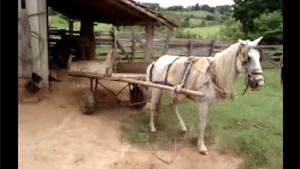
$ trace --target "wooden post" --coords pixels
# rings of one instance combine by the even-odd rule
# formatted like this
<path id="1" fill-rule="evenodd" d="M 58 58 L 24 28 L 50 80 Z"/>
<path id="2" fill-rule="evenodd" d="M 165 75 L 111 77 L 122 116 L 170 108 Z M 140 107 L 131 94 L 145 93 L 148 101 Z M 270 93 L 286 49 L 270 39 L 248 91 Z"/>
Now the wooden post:
<path id="1" fill-rule="evenodd" d="M 146 40 L 144 48 L 145 52 L 145 57 L 144 55 L 145 60 L 150 61 L 153 56 L 153 45 L 154 29 L 154 25 L 150 23 L 148 23 L 145 28 L 146 34 Z"/>
<path id="2" fill-rule="evenodd" d="M 169 34 L 168 34 L 165 41 L 164 49 L 163 54 L 167 54 L 169 46 L 170 36 Z"/>
<path id="3" fill-rule="evenodd" d="M 94 34 L 94 25 L 92 21 L 85 20 L 81 20 L 80 37 L 80 44 L 82 53 L 82 57 L 85 59 L 89 59 L 87 60 L 94 59 L 95 57 L 95 50 L 96 46 Z"/>
<path id="4" fill-rule="evenodd" d="M 192 54 L 193 44 L 191 40 L 190 40 L 188 44 L 188 56 L 190 56 Z"/>
<path id="5" fill-rule="evenodd" d="M 134 59 L 135 55 L 135 46 L 136 48 L 135 35 L 133 30 L 132 35 L 132 43 L 131 52 L 131 56 L 130 60 Z"/>
<path id="6" fill-rule="evenodd" d="M 215 40 L 212 40 L 211 45 L 210 43 L 209 55 L 210 57 L 213 53 L 213 52 Z"/>
<path id="7" fill-rule="evenodd" d="M 113 62 L 113 71 L 116 67 L 116 62 L 115 62 L 117 55 L 117 38 L 116 29 L 113 25 L 112 30 L 112 36 L 113 40 L 113 44 L 112 48 L 113 46 L 113 51 L 112 55 L 113 59 L 112 58 Z"/>
<path id="8" fill-rule="evenodd" d="M 36 38 L 30 38 L 30 46 L 33 48 L 29 49 L 32 53 L 31 52 L 32 64 L 32 71 L 36 73 L 43 78 L 43 87 L 48 87 L 49 83 L 48 84 L 49 72 L 49 66 L 48 61 L 49 59 L 48 54 L 48 50 L 47 25 L 48 27 L 47 20 L 47 6 L 46 1 L 32 0 L 28 1 L 24 1 L 26 2 L 26 6 L 25 6 L 28 13 L 32 14 L 32 11 L 38 11 L 38 15 L 32 15 L 27 19 L 29 19 L 30 29 L 35 34 Z M 27 35 L 30 36 L 30 34 Z M 30 74 L 29 77 L 31 76 Z"/>
<path id="9" fill-rule="evenodd" d="M 71 19 L 69 19 L 69 35 L 72 39 L 73 35 L 73 29 L 74 31 L 73 26 L 73 20 Z"/>

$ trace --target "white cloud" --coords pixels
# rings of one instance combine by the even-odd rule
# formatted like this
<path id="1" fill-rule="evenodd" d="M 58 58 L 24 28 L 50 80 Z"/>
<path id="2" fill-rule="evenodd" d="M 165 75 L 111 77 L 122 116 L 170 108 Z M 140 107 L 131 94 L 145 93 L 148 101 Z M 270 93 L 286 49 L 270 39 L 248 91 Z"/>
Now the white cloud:
<path id="1" fill-rule="evenodd" d="M 212 7 L 214 7 L 220 5 L 230 5 L 234 4 L 233 0 L 136 0 L 134 1 L 142 2 L 159 3 L 161 7 L 167 7 L 177 5 L 181 5 L 185 7 L 189 6 L 194 5 L 197 3 L 200 5 L 202 5 L 206 4 Z"/>

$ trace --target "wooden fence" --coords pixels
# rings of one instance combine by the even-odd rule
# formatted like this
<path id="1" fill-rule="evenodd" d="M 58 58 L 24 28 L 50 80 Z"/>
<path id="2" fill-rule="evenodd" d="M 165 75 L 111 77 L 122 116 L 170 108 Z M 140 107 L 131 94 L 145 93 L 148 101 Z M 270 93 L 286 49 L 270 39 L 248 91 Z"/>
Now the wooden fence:
<path id="1" fill-rule="evenodd" d="M 221 51 L 231 45 L 220 41 L 210 40 L 201 40 L 181 39 L 171 38 L 164 34 L 159 33 L 155 33 L 153 41 L 154 51 L 154 59 L 164 54 L 170 54 L 186 56 L 212 56 L 216 53 Z M 112 32 L 108 32 L 102 33 L 96 32 L 95 35 L 96 44 L 96 48 L 103 49 L 108 49 L 103 51 L 98 54 L 106 56 L 107 51 L 113 47 L 116 42 L 117 52 L 121 58 L 122 59 L 132 60 L 138 58 L 144 58 L 145 33 L 141 32 L 117 32 L 113 37 Z M 264 58 L 270 59 L 276 61 L 283 55 L 283 45 L 260 45 L 261 50 Z M 49 35 L 51 35 L 51 38 L 49 38 L 49 46 L 50 46 L 59 40 L 59 35 L 60 36 L 64 33 L 70 36 L 77 38 L 79 37 L 79 31 L 69 31 L 49 30 Z M 114 36 L 116 40 L 114 42 Z"/>

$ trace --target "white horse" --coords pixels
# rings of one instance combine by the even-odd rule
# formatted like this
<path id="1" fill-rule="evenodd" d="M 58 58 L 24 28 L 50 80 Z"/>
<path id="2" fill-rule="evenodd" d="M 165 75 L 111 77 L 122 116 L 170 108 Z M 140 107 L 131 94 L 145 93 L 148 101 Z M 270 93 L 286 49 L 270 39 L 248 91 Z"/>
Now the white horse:
<path id="1" fill-rule="evenodd" d="M 208 152 L 204 142 L 204 133 L 206 126 L 208 107 L 217 101 L 227 98 L 233 98 L 234 91 L 233 86 L 237 76 L 240 73 L 244 75 L 246 84 L 246 90 L 249 86 L 253 90 L 258 89 L 264 85 L 264 81 L 263 72 L 260 63 L 260 54 L 256 47 L 263 37 L 261 37 L 253 41 L 247 40 L 240 40 L 223 51 L 218 53 L 213 57 L 182 57 L 171 55 L 165 55 L 160 57 L 157 61 L 152 63 L 147 69 L 147 80 L 156 83 L 161 83 L 172 86 L 178 91 L 182 88 L 199 91 L 205 93 L 204 97 L 197 96 L 178 94 L 175 97 L 173 91 L 173 99 L 172 108 L 179 121 L 182 131 L 186 132 L 186 127 L 178 111 L 177 104 L 178 102 L 188 98 L 195 101 L 198 106 L 198 116 L 197 120 L 198 132 L 198 139 L 197 143 L 198 147 L 198 151 L 202 154 L 207 155 Z M 150 125 L 151 133 L 156 131 L 154 120 L 154 115 L 158 116 L 159 112 L 159 107 L 161 100 L 162 90 L 157 88 L 152 88 L 151 108 Z"/>

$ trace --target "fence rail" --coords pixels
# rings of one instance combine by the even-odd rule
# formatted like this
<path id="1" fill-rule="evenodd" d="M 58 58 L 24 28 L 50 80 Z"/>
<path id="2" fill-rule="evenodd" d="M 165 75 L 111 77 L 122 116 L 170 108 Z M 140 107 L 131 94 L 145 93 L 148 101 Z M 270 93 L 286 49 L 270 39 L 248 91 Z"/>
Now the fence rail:
<path id="1" fill-rule="evenodd" d="M 221 51 L 231 45 L 222 41 L 208 40 L 199 40 L 183 39 L 171 38 L 167 35 L 159 33 L 155 33 L 153 41 L 154 51 L 155 51 L 154 56 L 155 58 L 160 56 L 164 54 L 171 54 L 188 56 L 192 55 L 197 56 L 212 56 L 216 53 Z M 129 59 L 131 60 L 137 57 L 143 57 L 145 41 L 145 33 L 141 32 L 118 32 L 116 35 L 117 53 L 118 53 L 125 57 L 122 59 Z M 260 48 L 264 57 L 273 60 L 277 61 L 283 54 L 283 45 L 260 45 Z M 114 39 L 111 33 L 106 32 L 102 33 L 96 32 L 95 35 L 95 41 L 97 48 L 112 48 L 114 44 Z M 49 44 L 54 45 L 59 39 L 62 34 L 70 35 L 78 37 L 80 33 L 79 31 L 72 31 L 51 29 L 49 32 L 50 37 L 49 40 Z"/>

